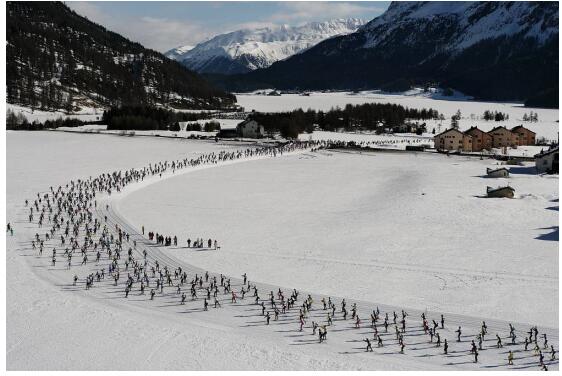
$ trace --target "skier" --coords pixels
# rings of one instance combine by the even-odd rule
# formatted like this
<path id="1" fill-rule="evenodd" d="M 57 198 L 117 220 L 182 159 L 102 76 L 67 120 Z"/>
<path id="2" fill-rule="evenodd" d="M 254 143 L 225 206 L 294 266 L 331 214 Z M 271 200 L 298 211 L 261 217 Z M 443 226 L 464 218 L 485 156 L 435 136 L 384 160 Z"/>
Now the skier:
<path id="1" fill-rule="evenodd" d="M 496 333 L 497 343 L 497 348 L 499 348 L 503 347 L 502 341 L 499 335 L 497 334 Z"/>
<path id="2" fill-rule="evenodd" d="M 457 334 L 457 342 L 461 342 L 461 338 L 462 330 L 461 332 L 461 327 L 460 325 L 456 331 L 455 331 Z"/>
<path id="3" fill-rule="evenodd" d="M 366 350 L 366 352 L 370 352 L 369 351 L 373 352 L 373 351 L 370 340 L 367 338 L 365 338 L 364 341 L 365 342 L 367 343 Z"/>
<path id="4" fill-rule="evenodd" d="M 513 365 L 513 361 L 514 357 L 512 351 L 510 350 L 508 354 L 508 365 Z"/>

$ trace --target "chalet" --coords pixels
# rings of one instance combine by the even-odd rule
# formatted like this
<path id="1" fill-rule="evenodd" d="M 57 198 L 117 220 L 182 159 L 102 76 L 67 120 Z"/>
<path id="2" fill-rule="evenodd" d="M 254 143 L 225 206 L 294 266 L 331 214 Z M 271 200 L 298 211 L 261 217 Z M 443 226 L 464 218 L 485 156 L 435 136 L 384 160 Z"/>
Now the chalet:
<path id="1" fill-rule="evenodd" d="M 535 160 L 537 172 L 540 173 L 559 174 L 559 146 L 556 146 L 548 150 L 535 155 Z"/>
<path id="2" fill-rule="evenodd" d="M 492 136 L 485 132 L 474 126 L 464 132 L 467 135 L 472 136 L 472 152 L 479 152 L 483 150 L 490 150 L 492 147 Z"/>
<path id="3" fill-rule="evenodd" d="M 513 188 L 509 186 L 494 188 L 488 186 L 487 189 L 487 197 L 494 198 L 513 198 L 515 190 Z"/>
<path id="4" fill-rule="evenodd" d="M 263 138 L 265 134 L 264 126 L 257 123 L 259 122 L 252 119 L 246 119 L 246 120 L 238 124 L 236 129 L 239 135 L 244 138 Z"/>
<path id="5" fill-rule="evenodd" d="M 500 167 L 495 169 L 489 168 L 486 169 L 487 175 L 488 177 L 499 178 L 505 178 L 509 177 L 509 169 L 508 169 L 504 167 Z"/>
<path id="6" fill-rule="evenodd" d="M 472 151 L 472 136 L 465 134 L 457 129 L 451 128 L 435 136 L 434 139 L 435 149 L 442 151 Z"/>
<path id="7" fill-rule="evenodd" d="M 518 136 L 514 133 L 502 126 L 498 126 L 487 133 L 492 136 L 492 147 L 496 148 L 509 147 L 513 147 L 518 145 Z"/>
<path id="8" fill-rule="evenodd" d="M 531 145 L 535 145 L 535 143 L 536 133 L 526 128 L 521 125 L 511 128 L 511 132 L 517 135 L 518 139 L 518 145 L 520 146 Z"/>

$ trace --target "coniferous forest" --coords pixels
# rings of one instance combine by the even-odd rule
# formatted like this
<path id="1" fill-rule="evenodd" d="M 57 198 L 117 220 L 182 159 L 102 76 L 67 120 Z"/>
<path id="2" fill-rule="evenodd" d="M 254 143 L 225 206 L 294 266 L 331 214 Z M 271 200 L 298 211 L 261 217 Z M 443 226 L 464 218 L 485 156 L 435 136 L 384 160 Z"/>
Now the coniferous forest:
<path id="1" fill-rule="evenodd" d="M 283 137 L 294 138 L 300 133 L 313 131 L 315 126 L 325 131 L 350 130 L 377 131 L 386 128 L 392 129 L 402 124 L 407 120 L 422 120 L 438 119 L 440 114 L 435 109 L 415 109 L 407 108 L 396 104 L 367 103 L 359 105 L 353 105 L 349 104 L 342 108 L 337 107 L 325 112 L 310 110 L 305 111 L 301 109 L 289 112 L 269 113 L 261 113 L 257 112 L 250 114 L 250 118 L 256 120 L 259 124 L 263 125 L 266 132 L 271 133 L 279 132 Z"/>
<path id="2" fill-rule="evenodd" d="M 7 2 L 7 102 L 39 109 L 73 111 L 78 106 L 157 105 L 163 105 L 178 108 L 225 108 L 231 106 L 236 100 L 234 96 L 214 87 L 197 74 L 156 52 L 148 49 L 78 15 L 61 2 Z"/>

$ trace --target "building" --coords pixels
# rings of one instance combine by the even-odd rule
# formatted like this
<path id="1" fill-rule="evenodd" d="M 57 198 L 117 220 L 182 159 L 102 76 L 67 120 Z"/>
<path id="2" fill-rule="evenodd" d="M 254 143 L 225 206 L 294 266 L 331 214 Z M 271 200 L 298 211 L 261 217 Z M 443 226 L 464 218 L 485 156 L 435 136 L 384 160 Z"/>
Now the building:
<path id="1" fill-rule="evenodd" d="M 494 188 L 488 186 L 487 189 L 487 197 L 494 198 L 513 198 L 515 190 L 513 188 L 509 186 Z"/>
<path id="2" fill-rule="evenodd" d="M 467 135 L 472 136 L 472 152 L 478 152 L 484 150 L 490 150 L 492 147 L 492 136 L 485 132 L 474 126 L 464 132 Z"/>
<path id="3" fill-rule="evenodd" d="M 509 147 L 513 147 L 518 146 L 518 136 L 514 133 L 502 126 L 496 127 L 487 133 L 492 136 L 492 147 L 496 148 Z"/>
<path id="4" fill-rule="evenodd" d="M 526 128 L 521 125 L 511 128 L 511 132 L 516 134 L 518 138 L 518 145 L 520 146 L 531 145 L 535 145 L 536 133 Z"/>
<path id="5" fill-rule="evenodd" d="M 451 128 L 435 136 L 434 139 L 435 149 L 443 151 L 472 151 L 472 136 L 466 134 L 456 129 Z"/>
<path id="6" fill-rule="evenodd" d="M 246 119 L 246 120 L 238 124 L 236 130 L 239 135 L 244 138 L 264 138 L 265 132 L 263 125 L 258 124 L 255 120 L 251 119 Z"/>
<path id="7" fill-rule="evenodd" d="M 559 146 L 556 146 L 548 150 L 535 155 L 535 160 L 537 172 L 540 173 L 559 174 Z"/>
<path id="8" fill-rule="evenodd" d="M 486 169 L 487 175 L 488 177 L 499 178 L 505 178 L 509 177 L 509 171 L 508 169 L 504 167 L 500 167 L 495 169 L 489 168 Z"/>

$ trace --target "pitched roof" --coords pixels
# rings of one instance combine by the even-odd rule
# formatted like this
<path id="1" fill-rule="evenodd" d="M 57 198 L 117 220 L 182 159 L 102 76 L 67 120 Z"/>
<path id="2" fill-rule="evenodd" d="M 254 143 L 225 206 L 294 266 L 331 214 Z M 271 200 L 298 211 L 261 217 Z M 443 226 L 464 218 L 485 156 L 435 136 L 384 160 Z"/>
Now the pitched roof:
<path id="1" fill-rule="evenodd" d="M 457 129 L 451 128 L 450 128 L 441 133 L 434 136 L 435 137 L 437 137 L 453 131 L 459 133 L 464 136 L 469 137 L 473 137 L 469 135 L 467 135 Z"/>
<path id="2" fill-rule="evenodd" d="M 510 170 L 505 167 L 500 167 L 498 168 L 494 168 L 496 169 L 491 168 L 487 168 L 487 173 L 491 173 L 503 170 L 506 170 L 508 173 L 509 171 Z"/>
<path id="3" fill-rule="evenodd" d="M 505 131 L 511 132 L 511 131 L 503 126 L 500 126 L 496 127 L 486 133 L 491 133 L 497 130 L 502 129 L 507 130 Z"/>
<path id="4" fill-rule="evenodd" d="M 468 132 L 473 131 L 477 131 L 484 134 L 488 134 L 486 132 L 480 129 L 476 126 L 474 126 L 470 127 L 468 130 L 467 129 L 464 133 L 470 136 L 470 134 L 468 134 Z"/>
<path id="5" fill-rule="evenodd" d="M 243 126 L 253 120 L 255 119 L 250 118 L 246 118 L 245 120 L 237 124 L 237 127 L 239 127 Z"/>
<path id="6" fill-rule="evenodd" d="M 521 125 L 514 127 L 510 130 L 514 132 L 518 129 L 521 129 L 529 132 L 533 134 L 537 134 L 536 133 Z"/>
<path id="7" fill-rule="evenodd" d="M 489 186 L 488 185 L 487 190 L 488 193 L 493 192 L 504 190 L 506 189 L 515 192 L 515 189 L 510 186 L 506 186 L 494 188 Z"/>

